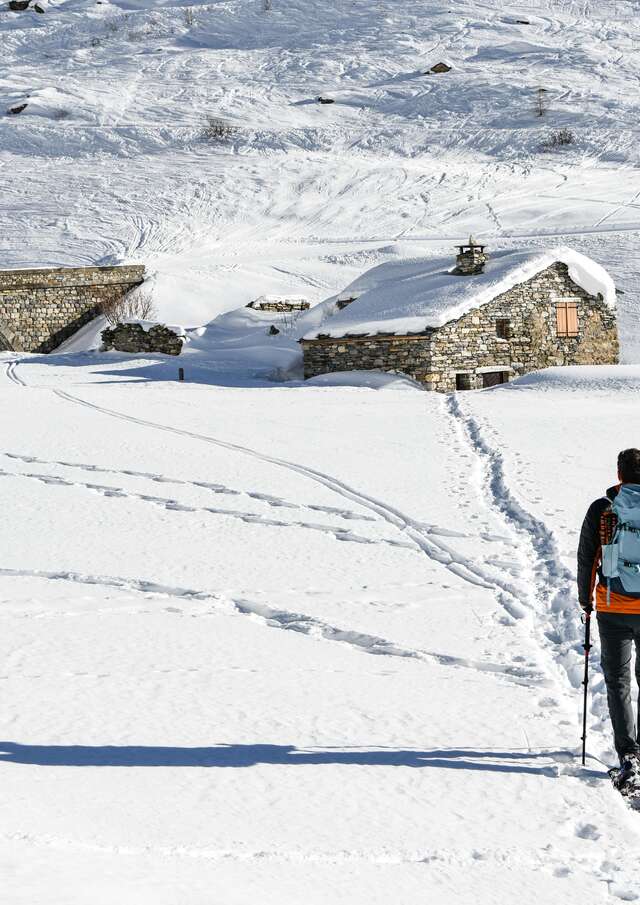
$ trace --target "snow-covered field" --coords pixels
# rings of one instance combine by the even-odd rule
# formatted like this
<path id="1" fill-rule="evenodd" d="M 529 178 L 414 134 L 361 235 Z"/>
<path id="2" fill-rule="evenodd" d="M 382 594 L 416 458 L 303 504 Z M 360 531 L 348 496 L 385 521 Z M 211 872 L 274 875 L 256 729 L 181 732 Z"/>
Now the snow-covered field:
<path id="1" fill-rule="evenodd" d="M 54 356 L 0 355 L 0 784 L 1 905 L 329 905 L 450 905 L 529 905 L 640 900 L 640 824 L 610 787 L 604 768 L 614 761 L 596 643 L 592 661 L 587 768 L 579 767 L 582 635 L 573 582 L 577 534 L 586 506 L 613 481 L 617 450 L 637 444 L 640 343 L 640 164 L 637 90 L 640 67 L 638 4 L 624 0 L 529 0 L 528 4 L 423 0 L 274 0 L 269 14 L 260 0 L 219 0 L 201 5 L 159 0 L 70 0 L 49 5 L 45 13 L 0 11 L 0 111 L 28 103 L 20 114 L 0 116 L 0 267 L 136 262 L 145 263 L 160 318 L 191 328 L 180 360 L 92 352 L 101 324 L 93 323 Z M 568 245 L 602 263 L 617 283 L 623 366 L 550 370 L 495 389 L 445 398 L 423 392 L 410 381 L 373 374 L 299 380 L 298 328 L 318 316 L 312 311 L 267 339 L 269 316 L 240 307 L 268 292 L 325 300 L 380 263 L 447 254 L 471 232 L 494 250 Z M 208 116 L 223 117 L 236 129 L 224 144 L 202 137 Z M 571 129 L 576 142 L 552 152 L 540 148 L 552 130 Z M 422 74 L 444 58 L 454 65 L 444 76 Z M 549 110 L 534 115 L 540 86 Z M 175 381 L 179 361 L 188 381 Z"/>
<path id="2" fill-rule="evenodd" d="M 640 368 L 557 369 L 499 389 L 446 398 L 398 382 L 377 389 L 291 386 L 249 389 L 140 379 L 140 362 L 119 356 L 26 357 L 17 363 L 5 354 L 0 403 L 7 425 L 0 454 L 2 729 L 3 830 L 0 834 L 0 869 L 7 903 L 192 905 L 230 903 L 522 902 L 631 901 L 640 896 L 638 819 L 610 787 L 603 767 L 613 759 L 595 653 L 587 769 L 579 768 L 581 632 L 572 581 L 577 530 L 586 506 L 613 478 L 614 454 L 628 442 L 640 387 Z"/>

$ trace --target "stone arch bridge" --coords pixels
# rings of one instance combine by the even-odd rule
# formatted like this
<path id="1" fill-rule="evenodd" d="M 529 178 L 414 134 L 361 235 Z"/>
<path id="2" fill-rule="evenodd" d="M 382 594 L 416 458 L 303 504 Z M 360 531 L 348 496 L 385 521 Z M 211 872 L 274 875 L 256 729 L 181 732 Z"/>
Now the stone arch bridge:
<path id="1" fill-rule="evenodd" d="M 125 265 L 120 266 L 17 270 L 0 271 L 0 351 L 23 351 L 47 353 L 55 349 L 66 339 L 99 314 L 102 303 L 118 300 L 144 281 L 144 265 Z"/>

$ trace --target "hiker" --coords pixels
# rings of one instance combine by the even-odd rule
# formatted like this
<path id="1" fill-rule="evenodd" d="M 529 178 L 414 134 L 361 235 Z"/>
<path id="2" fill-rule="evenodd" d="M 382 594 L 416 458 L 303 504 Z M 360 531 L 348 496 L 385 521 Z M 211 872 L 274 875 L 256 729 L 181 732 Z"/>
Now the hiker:
<path id="1" fill-rule="evenodd" d="M 579 541 L 577 578 L 579 604 L 586 613 L 591 614 L 595 589 L 595 605 L 601 645 L 601 663 L 606 684 L 609 712 L 613 727 L 615 748 L 620 760 L 620 770 L 615 773 L 614 784 L 620 789 L 640 789 L 640 734 L 636 729 L 631 701 L 630 665 L 633 643 L 636 649 L 636 679 L 640 687 L 640 450 L 631 448 L 619 453 L 617 463 L 619 483 L 607 490 L 606 495 L 591 504 L 584 520 Z"/>

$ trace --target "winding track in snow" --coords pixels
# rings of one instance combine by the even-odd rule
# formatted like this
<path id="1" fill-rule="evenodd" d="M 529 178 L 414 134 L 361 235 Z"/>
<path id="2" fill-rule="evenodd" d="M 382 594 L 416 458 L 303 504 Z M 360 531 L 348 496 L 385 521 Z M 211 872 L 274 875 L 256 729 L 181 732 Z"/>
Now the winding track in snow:
<path id="1" fill-rule="evenodd" d="M 574 689 L 577 685 L 575 673 L 576 653 L 581 659 L 583 655 L 578 604 L 575 599 L 574 578 L 563 564 L 552 532 L 543 522 L 524 508 L 510 488 L 506 476 L 502 454 L 489 443 L 478 422 L 466 409 L 455 394 L 447 399 L 447 410 L 456 422 L 482 467 L 485 497 L 495 512 L 501 516 L 506 526 L 514 531 L 520 542 L 520 556 L 528 574 L 530 591 L 529 600 L 523 601 L 532 614 L 538 614 L 532 623 L 550 670 L 560 679 L 561 686 L 567 691 L 567 678 Z M 591 711 L 597 717 L 607 709 L 603 689 L 595 690 L 591 684 Z M 602 730 L 599 718 L 593 728 Z"/>
<path id="2" fill-rule="evenodd" d="M 55 389 L 51 391 L 60 398 L 123 421 L 204 442 L 235 452 L 301 475 L 374 513 L 410 537 L 429 558 L 441 564 L 472 585 L 488 588 L 494 587 L 495 579 L 487 575 L 486 571 L 449 549 L 446 544 L 435 539 L 430 533 L 430 529 L 406 515 L 394 507 L 355 489 L 332 476 L 301 464 L 265 454 L 253 449 L 206 435 L 143 419 L 93 403 L 62 390 Z"/>

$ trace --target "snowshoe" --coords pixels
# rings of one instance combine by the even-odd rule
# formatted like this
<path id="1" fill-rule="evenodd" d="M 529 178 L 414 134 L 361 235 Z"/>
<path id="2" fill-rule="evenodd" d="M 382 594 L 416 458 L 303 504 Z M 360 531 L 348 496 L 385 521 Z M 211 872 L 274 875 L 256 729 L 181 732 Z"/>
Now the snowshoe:
<path id="1" fill-rule="evenodd" d="M 631 755 L 624 760 L 619 768 L 613 768 L 609 771 L 609 775 L 615 788 L 620 792 L 623 797 L 634 803 L 634 807 L 640 807 L 640 758 L 636 755 Z"/>

